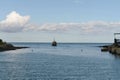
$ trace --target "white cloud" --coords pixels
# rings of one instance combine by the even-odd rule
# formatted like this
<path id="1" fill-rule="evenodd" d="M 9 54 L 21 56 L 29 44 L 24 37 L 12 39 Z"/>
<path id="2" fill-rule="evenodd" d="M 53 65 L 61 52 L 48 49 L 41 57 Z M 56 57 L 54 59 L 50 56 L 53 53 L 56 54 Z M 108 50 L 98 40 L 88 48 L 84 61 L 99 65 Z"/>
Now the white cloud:
<path id="1" fill-rule="evenodd" d="M 67 31 L 65 32 L 69 31 L 73 31 L 71 30 L 77 31 L 81 33 L 94 33 L 109 32 L 119 32 L 120 30 L 120 22 L 113 22 L 97 21 L 93 21 L 78 23 L 51 23 L 39 24 L 41 25 L 34 24 L 29 22 L 30 18 L 30 16 L 22 16 L 18 13 L 14 11 L 12 12 L 11 13 L 7 15 L 5 20 L 0 21 L 0 31 L 5 32 L 14 32 L 29 31 L 29 30 L 36 31 Z"/>
<path id="2" fill-rule="evenodd" d="M 46 24 L 40 25 L 38 29 L 37 30 L 52 31 L 66 31 L 73 30 L 73 29 L 77 31 L 82 31 L 84 34 L 84 32 L 87 33 L 91 33 L 98 32 L 96 33 L 105 32 L 112 32 L 110 31 L 115 32 L 119 30 L 120 30 L 120 22 L 111 22 L 97 21 L 89 21 L 91 22 L 79 23 L 55 23 L 51 24 L 53 23 L 49 24 Z"/>
<path id="3" fill-rule="evenodd" d="M 12 12 L 6 16 L 6 19 L 2 21 L 0 21 L 0 31 L 7 32 L 18 32 L 22 31 L 26 28 L 26 24 L 27 25 L 30 18 L 29 16 L 22 16 L 14 11 Z"/>

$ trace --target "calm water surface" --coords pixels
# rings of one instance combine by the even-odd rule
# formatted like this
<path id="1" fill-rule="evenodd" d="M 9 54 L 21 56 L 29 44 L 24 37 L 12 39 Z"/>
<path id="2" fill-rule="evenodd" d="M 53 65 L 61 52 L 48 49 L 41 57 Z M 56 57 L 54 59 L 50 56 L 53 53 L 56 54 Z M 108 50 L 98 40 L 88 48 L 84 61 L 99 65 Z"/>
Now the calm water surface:
<path id="1" fill-rule="evenodd" d="M 86 43 L 86 44 L 81 43 L 77 44 L 58 44 L 58 46 L 56 47 L 52 47 L 51 44 L 47 43 L 13 43 L 14 45 L 19 46 L 27 46 L 31 48 L 25 49 L 21 49 L 12 51 L 0 52 L 0 80 L 120 80 L 120 57 L 112 55 L 107 52 L 101 52 L 100 48 L 96 46 L 105 45 L 103 44 L 90 44 Z"/>

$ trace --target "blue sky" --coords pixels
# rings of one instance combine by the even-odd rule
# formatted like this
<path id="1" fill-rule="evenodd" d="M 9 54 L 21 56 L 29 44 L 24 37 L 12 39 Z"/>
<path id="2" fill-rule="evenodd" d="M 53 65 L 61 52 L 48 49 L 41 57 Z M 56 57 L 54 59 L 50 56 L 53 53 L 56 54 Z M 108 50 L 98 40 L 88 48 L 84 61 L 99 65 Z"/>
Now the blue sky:
<path id="1" fill-rule="evenodd" d="M 119 32 L 120 30 L 120 9 L 119 11 L 120 5 L 119 6 L 120 0 L 9 0 L 0 0 L 0 37 L 4 40 L 10 42 L 50 42 L 53 40 L 54 36 L 58 42 L 113 42 L 113 33 L 115 32 Z"/>

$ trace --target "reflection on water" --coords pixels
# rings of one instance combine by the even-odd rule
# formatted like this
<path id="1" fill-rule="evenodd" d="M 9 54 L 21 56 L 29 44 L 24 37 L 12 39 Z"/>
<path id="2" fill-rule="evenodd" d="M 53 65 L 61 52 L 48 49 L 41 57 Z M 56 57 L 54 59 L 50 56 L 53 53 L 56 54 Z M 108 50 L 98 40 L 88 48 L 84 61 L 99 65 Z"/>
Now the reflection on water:
<path id="1" fill-rule="evenodd" d="M 1 52 L 0 55 L 0 79 L 3 80 L 119 80 L 120 78 L 120 60 L 119 56 L 115 56 L 106 52 L 107 53 L 102 53 L 99 47 L 95 47 L 104 44 L 58 44 L 58 46 L 56 47 L 52 47 L 51 44 L 26 43 L 22 43 L 20 44 L 14 43 L 15 45 L 22 46 L 31 46 L 31 48 L 26 49 L 22 49 L 13 51 Z"/>

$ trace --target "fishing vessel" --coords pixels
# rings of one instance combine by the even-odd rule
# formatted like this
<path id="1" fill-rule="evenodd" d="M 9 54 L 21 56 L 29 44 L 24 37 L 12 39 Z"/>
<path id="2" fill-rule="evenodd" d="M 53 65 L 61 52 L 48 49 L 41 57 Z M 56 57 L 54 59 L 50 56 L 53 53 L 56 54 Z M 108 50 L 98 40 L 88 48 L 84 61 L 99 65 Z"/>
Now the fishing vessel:
<path id="1" fill-rule="evenodd" d="M 55 40 L 52 42 L 52 46 L 57 46 L 57 42 Z"/>

